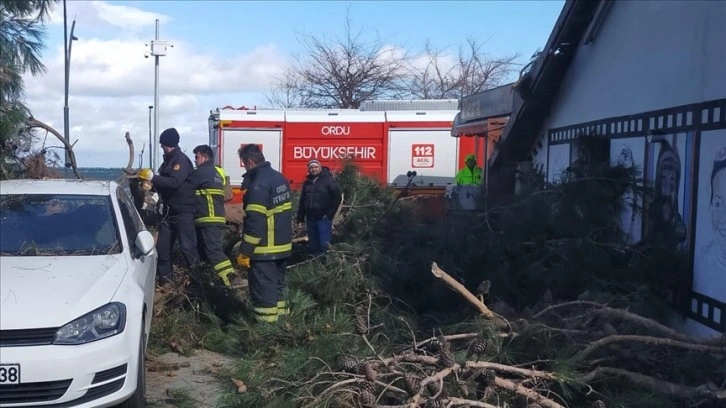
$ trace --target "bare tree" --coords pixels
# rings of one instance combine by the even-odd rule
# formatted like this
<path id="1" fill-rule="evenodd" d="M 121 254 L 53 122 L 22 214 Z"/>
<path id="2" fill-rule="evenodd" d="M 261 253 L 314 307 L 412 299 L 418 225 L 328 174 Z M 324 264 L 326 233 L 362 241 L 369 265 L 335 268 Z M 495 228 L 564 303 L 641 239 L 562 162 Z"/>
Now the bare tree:
<path id="1" fill-rule="evenodd" d="M 265 94 L 271 105 L 278 107 L 350 108 L 359 108 L 362 101 L 380 98 L 394 98 L 401 90 L 406 58 L 400 50 L 386 45 L 377 34 L 371 41 L 366 39 L 362 30 L 352 31 L 350 16 L 346 16 L 344 37 L 331 40 L 310 34 L 303 34 L 298 37 L 304 50 L 303 55 L 296 57 L 291 67 L 276 79 L 271 90 Z"/>
<path id="2" fill-rule="evenodd" d="M 436 49 L 428 40 L 422 56 L 410 59 L 407 69 L 406 82 L 406 91 L 412 98 L 421 99 L 454 99 L 475 93 L 501 85 L 512 79 L 512 74 L 517 70 L 514 61 L 518 58 L 518 54 L 494 58 L 490 57 L 483 49 L 484 44 L 470 37 L 465 45 L 459 49 L 458 55 L 454 56 L 445 49 Z"/>
<path id="3" fill-rule="evenodd" d="M 303 87 L 301 78 L 299 74 L 295 69 L 287 68 L 280 76 L 274 79 L 270 89 L 264 91 L 263 94 L 271 108 L 299 108 L 311 106 L 312 104 L 309 100 L 306 93 L 300 91 Z"/>

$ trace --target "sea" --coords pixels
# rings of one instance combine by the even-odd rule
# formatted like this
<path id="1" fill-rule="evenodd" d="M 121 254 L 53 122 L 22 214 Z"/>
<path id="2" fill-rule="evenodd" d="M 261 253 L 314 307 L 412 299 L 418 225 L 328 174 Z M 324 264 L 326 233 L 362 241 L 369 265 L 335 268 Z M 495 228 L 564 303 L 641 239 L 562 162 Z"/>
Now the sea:
<path id="1" fill-rule="evenodd" d="M 111 168 L 89 167 L 80 167 L 78 170 L 81 176 L 85 180 L 108 181 L 116 181 L 125 187 L 128 187 L 128 183 L 126 178 L 120 178 L 123 174 L 123 168 Z M 75 176 L 72 169 L 68 169 L 66 173 L 66 168 L 53 168 L 52 170 L 61 177 L 66 178 L 75 178 Z"/>

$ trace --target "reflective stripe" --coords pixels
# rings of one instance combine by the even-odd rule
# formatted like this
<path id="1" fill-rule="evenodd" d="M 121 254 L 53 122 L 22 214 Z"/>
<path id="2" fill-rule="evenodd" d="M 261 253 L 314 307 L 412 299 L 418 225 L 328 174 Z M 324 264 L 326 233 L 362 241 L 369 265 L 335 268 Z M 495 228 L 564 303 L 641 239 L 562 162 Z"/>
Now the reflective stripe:
<path id="1" fill-rule="evenodd" d="M 255 314 L 258 321 L 265 322 L 278 322 L 278 307 L 254 307 L 253 310 Z"/>
<path id="2" fill-rule="evenodd" d="M 286 210 L 292 210 L 292 203 L 288 202 L 268 210 L 267 208 L 262 205 L 256 204 L 247 204 L 244 211 L 252 211 L 261 213 L 267 216 L 270 216 L 275 214 L 280 213 Z"/>
<path id="3" fill-rule="evenodd" d="M 209 217 L 213 217 L 216 215 L 214 210 L 214 206 L 213 199 L 211 195 L 207 195 L 206 198 L 207 198 L 208 212 L 209 213 L 207 213 Z"/>
<path id="4" fill-rule="evenodd" d="M 245 206 L 244 210 L 248 212 L 259 212 L 263 214 L 263 215 L 267 215 L 268 211 L 267 208 L 262 205 L 256 204 L 249 204 Z"/>
<path id="5" fill-rule="evenodd" d="M 224 190 L 220 189 L 200 189 L 196 190 L 196 195 L 224 195 Z"/>
<path id="6" fill-rule="evenodd" d="M 251 244 L 256 245 L 260 243 L 261 242 L 261 238 L 252 236 L 247 234 L 244 234 L 243 237 L 244 241 Z"/>
<path id="7" fill-rule="evenodd" d="M 271 246 L 275 244 L 275 219 L 274 215 L 268 215 L 267 220 L 267 242 L 268 246 Z"/>
<path id="8" fill-rule="evenodd" d="M 195 223 L 199 224 L 202 223 L 226 223 L 226 218 L 222 217 L 217 217 L 211 216 L 213 217 L 202 217 L 195 219 Z"/>
<path id="9" fill-rule="evenodd" d="M 292 204 L 288 202 L 268 210 L 265 206 L 257 204 L 249 204 L 245 207 L 245 211 L 252 212 L 259 212 L 266 216 L 267 232 L 267 241 L 268 245 L 263 246 L 259 246 L 254 249 L 254 254 L 272 254 L 292 251 L 292 244 L 274 245 L 275 239 L 275 224 L 274 215 L 288 210 L 292 210 Z M 244 241 L 254 245 L 260 244 L 254 242 L 248 241 L 246 237 Z"/>
<path id="10" fill-rule="evenodd" d="M 278 301 L 277 304 L 278 311 L 278 315 L 286 315 L 290 314 L 290 310 L 288 306 L 286 301 Z"/>
<path id="11" fill-rule="evenodd" d="M 279 253 L 288 251 L 292 251 L 292 243 L 274 246 L 266 246 L 256 247 L 253 254 L 268 254 Z"/>
<path id="12" fill-rule="evenodd" d="M 227 260 L 226 260 L 214 265 L 214 269 L 216 273 L 217 272 L 227 269 L 233 269 L 233 267 L 231 261 Z"/>

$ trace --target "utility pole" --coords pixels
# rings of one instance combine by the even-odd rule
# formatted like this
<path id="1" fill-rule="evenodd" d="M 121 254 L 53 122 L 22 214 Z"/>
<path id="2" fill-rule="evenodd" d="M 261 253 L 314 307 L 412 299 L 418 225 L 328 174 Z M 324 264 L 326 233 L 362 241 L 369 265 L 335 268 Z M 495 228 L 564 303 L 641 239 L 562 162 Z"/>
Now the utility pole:
<path id="1" fill-rule="evenodd" d="M 153 152 L 152 127 L 152 111 L 154 107 L 154 106 L 149 105 L 151 106 L 148 106 L 149 110 L 149 168 L 153 170 L 156 170 L 153 166 L 152 160 Z"/>
<path id="2" fill-rule="evenodd" d="M 153 56 L 155 60 L 155 71 L 154 94 L 154 129 L 152 155 L 152 170 L 158 168 L 159 150 L 158 144 L 159 132 L 159 57 L 167 55 L 167 46 L 174 47 L 166 41 L 159 41 L 159 20 L 156 18 L 155 39 L 150 42 L 150 53 L 146 52 L 145 57 Z"/>
<path id="3" fill-rule="evenodd" d="M 69 122 L 69 105 L 68 107 L 69 91 L 70 59 L 71 58 L 72 42 L 78 39 L 74 36 L 75 20 L 73 20 L 70 33 L 70 40 L 68 36 L 67 23 L 67 15 L 66 0 L 63 0 L 64 32 L 64 62 L 65 67 L 64 100 L 64 138 L 68 145 L 70 145 Z M 71 165 L 69 151 L 65 148 L 65 161 L 64 165 L 65 169 L 65 176 L 68 177 L 68 169 Z"/>

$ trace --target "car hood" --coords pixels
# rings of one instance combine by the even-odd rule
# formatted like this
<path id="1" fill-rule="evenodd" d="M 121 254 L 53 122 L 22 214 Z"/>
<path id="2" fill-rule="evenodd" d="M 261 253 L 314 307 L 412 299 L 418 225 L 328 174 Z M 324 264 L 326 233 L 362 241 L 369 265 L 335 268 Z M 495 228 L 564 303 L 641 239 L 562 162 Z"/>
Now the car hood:
<path id="1" fill-rule="evenodd" d="M 0 330 L 15 329 L 59 327 L 109 302 L 117 291 L 126 274 L 128 266 L 124 256 L 120 255 L 47 257 L 0 257 Z"/>

